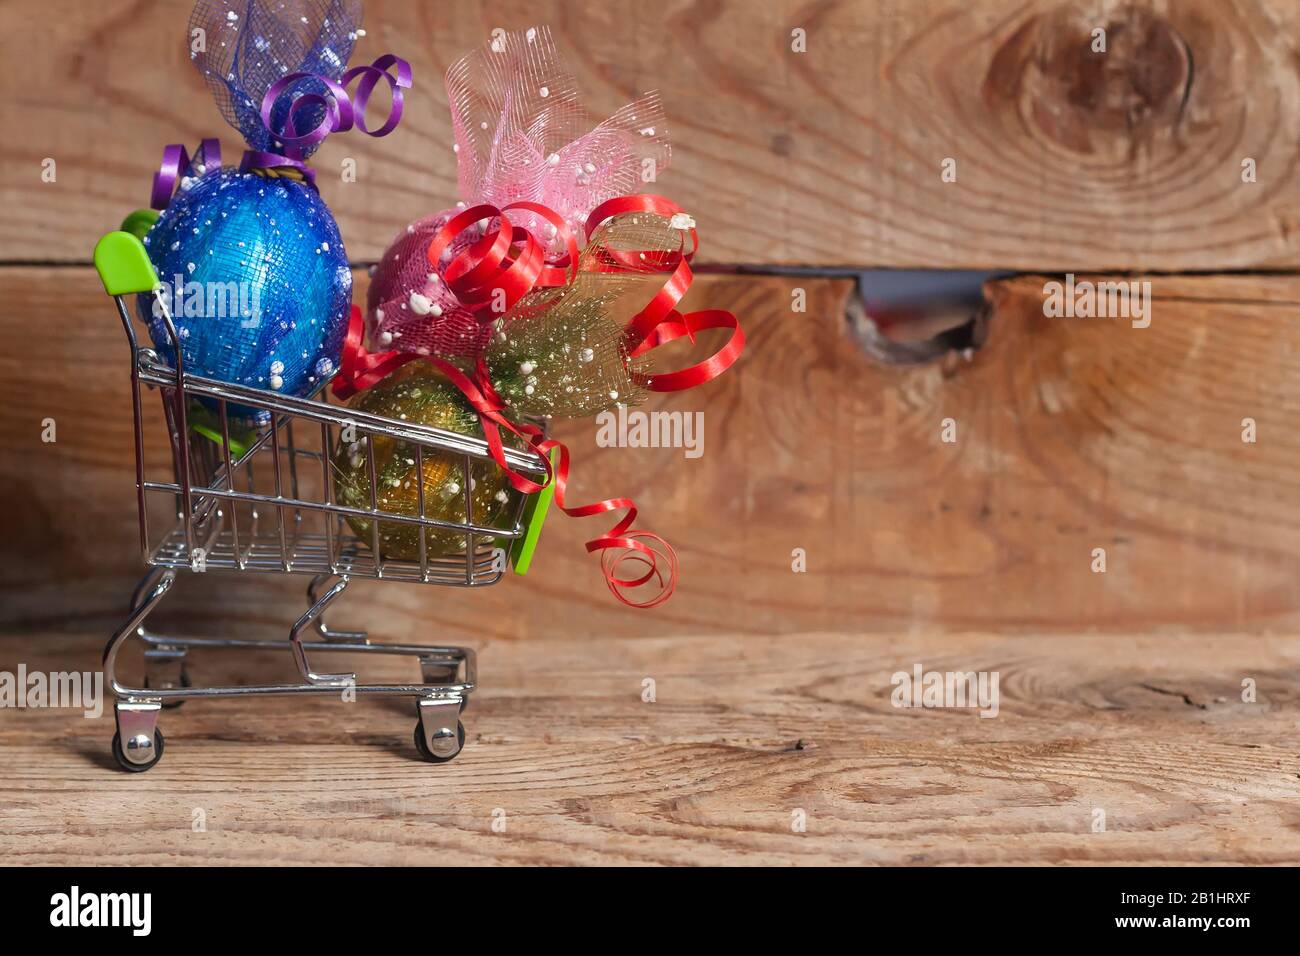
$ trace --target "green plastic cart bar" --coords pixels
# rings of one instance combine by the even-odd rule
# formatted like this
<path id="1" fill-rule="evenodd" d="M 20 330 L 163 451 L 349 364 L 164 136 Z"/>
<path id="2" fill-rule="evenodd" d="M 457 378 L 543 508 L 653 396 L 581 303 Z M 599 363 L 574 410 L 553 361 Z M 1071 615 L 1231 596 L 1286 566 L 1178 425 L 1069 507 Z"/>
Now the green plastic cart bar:
<path id="1" fill-rule="evenodd" d="M 551 482 L 540 491 L 530 497 L 527 503 L 524 517 L 525 533 L 514 542 L 511 552 L 511 559 L 515 573 L 521 575 L 527 573 L 534 555 L 545 519 L 555 493 L 555 482 L 553 477 Z M 552 449 L 550 456 L 553 468 L 558 468 L 559 460 L 559 449 Z"/>
<path id="2" fill-rule="evenodd" d="M 215 416 L 197 401 L 191 401 L 189 408 L 190 430 L 210 440 L 219 447 L 223 447 L 223 436 Z M 230 432 L 229 439 L 231 454 L 236 458 L 244 458 L 257 436 L 255 431 L 247 429 L 237 430 L 234 426 L 235 422 L 230 422 L 227 427 Z"/>
<path id="3" fill-rule="evenodd" d="M 127 216 L 119 227 L 121 231 L 128 232 L 143 240 L 146 235 L 158 219 L 160 214 L 158 210 L 150 209 L 138 209 Z"/>
<path id="4" fill-rule="evenodd" d="M 124 231 L 114 231 L 103 236 L 96 245 L 94 253 L 94 263 L 106 291 L 111 296 L 151 292 L 158 284 L 157 277 L 144 247 L 137 235 Z"/>

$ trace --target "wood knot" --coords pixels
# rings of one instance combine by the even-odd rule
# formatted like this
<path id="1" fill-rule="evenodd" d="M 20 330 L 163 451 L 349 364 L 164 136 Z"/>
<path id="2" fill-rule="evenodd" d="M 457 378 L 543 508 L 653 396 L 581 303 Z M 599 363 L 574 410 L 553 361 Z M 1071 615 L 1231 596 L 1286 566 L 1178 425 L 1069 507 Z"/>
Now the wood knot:
<path id="1" fill-rule="evenodd" d="M 982 88 L 985 100 L 993 110 L 1015 110 L 1025 125 L 1061 148 L 1110 160 L 1125 160 L 1160 134 L 1177 131 L 1190 95 L 1193 72 L 1191 48 L 1178 29 L 1161 15 L 1141 7 L 1125 7 L 1103 15 L 1092 15 L 1069 4 L 1030 18 L 1001 45 L 993 57 Z"/>

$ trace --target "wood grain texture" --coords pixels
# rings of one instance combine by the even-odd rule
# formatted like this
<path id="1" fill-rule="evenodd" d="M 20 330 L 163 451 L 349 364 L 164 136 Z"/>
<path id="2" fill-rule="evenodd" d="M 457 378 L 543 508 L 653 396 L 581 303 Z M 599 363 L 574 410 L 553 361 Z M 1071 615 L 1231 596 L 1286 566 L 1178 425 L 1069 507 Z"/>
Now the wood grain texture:
<path id="1" fill-rule="evenodd" d="M 160 766 L 141 776 L 118 771 L 107 751 L 113 719 L 86 720 L 70 711 L 0 711 L 0 852 L 10 864 L 954 864 L 1300 863 L 1300 761 L 1292 745 L 1300 731 L 1300 645 L 1293 639 L 1222 635 L 1186 637 L 1082 636 L 1068 642 L 987 635 L 799 634 L 784 638 L 738 632 L 731 635 L 661 639 L 479 641 L 482 688 L 466 713 L 468 748 L 450 765 L 420 762 L 410 739 L 415 717 L 409 701 L 343 703 L 333 699 L 191 702 L 161 719 L 168 746 Z M 997 718 L 982 719 L 972 710 L 895 709 L 890 703 L 892 673 L 917 663 L 934 670 L 997 670 L 1002 703 Z M 0 638 L 0 669 L 87 670 L 98 663 L 98 636 L 29 633 Z M 195 677 L 267 680 L 289 666 L 284 659 L 196 657 Z M 1241 680 L 1256 680 L 1257 702 L 1241 702 Z M 656 702 L 640 700 L 645 677 L 656 680 Z M 369 674 L 413 675 L 397 661 Z M 791 830 L 796 809 L 806 813 L 806 833 Z M 1105 832 L 1092 832 L 1096 809 L 1105 813 Z M 203 811 L 206 832 L 193 832 L 196 808 Z M 506 832 L 493 832 L 494 812 L 505 815 Z"/>
<path id="2" fill-rule="evenodd" d="M 674 163 L 657 185 L 696 216 L 703 230 L 702 262 L 800 265 L 979 267 L 1030 270 L 1203 270 L 1295 266 L 1300 260 L 1297 143 L 1300 138 L 1300 77 L 1295 68 L 1300 8 L 1286 0 L 1096 3 L 1091 0 L 979 0 L 961 5 L 935 0 L 749 3 L 744 0 L 612 0 L 608 3 L 369 0 L 361 60 L 393 48 L 412 60 L 417 81 L 402 127 L 390 139 L 338 136 L 318 153 L 323 194 L 336 212 L 353 261 L 373 261 L 407 220 L 449 206 L 458 198 L 442 74 L 451 61 L 485 41 L 492 29 L 550 23 L 568 55 L 594 123 L 647 88 L 662 90 L 674 141 Z M 0 83 L 11 93 L 0 101 L 0 207 L 0 261 L 87 261 L 95 238 L 146 199 L 162 145 L 222 133 L 228 157 L 241 148 L 186 59 L 185 30 L 190 0 L 0 1 Z M 357 159 L 359 180 L 345 185 L 335 173 L 344 157 Z M 41 162 L 58 160 L 58 182 L 41 182 Z M 1107 53 L 1092 52 L 1092 30 L 1106 29 Z M 941 182 L 941 163 L 956 160 L 957 181 Z M 806 31 L 807 52 L 791 51 L 794 29 Z M 1258 181 L 1242 183 L 1245 159 L 1254 160 Z"/>
<path id="3" fill-rule="evenodd" d="M 704 412 L 704 454 L 689 460 L 681 449 L 599 448 L 594 421 L 562 424 L 557 431 L 575 453 L 574 501 L 625 493 L 641 505 L 642 523 L 676 543 L 683 579 L 674 600 L 652 613 L 631 613 L 611 600 L 581 542 L 605 529 L 592 519 L 549 520 L 539 560 L 529 575 L 474 592 L 362 581 L 340 602 L 339 625 L 363 619 L 389 640 L 440 634 L 460 640 L 546 636 L 669 635 L 991 630 L 1034 634 L 1248 632 L 1293 629 L 1300 620 L 1300 501 L 1294 492 L 1300 364 L 1295 312 L 1300 279 L 1278 277 L 1152 278 L 1151 327 L 1134 329 L 1126 320 L 1045 318 L 1041 278 L 1026 277 L 989 286 L 991 341 L 970 360 L 911 367 L 881 366 L 863 355 L 845 318 L 846 281 L 706 276 L 690 295 L 695 307 L 728 306 L 742 317 L 751 345 L 735 371 L 697 391 L 656 398 L 647 408 Z M 138 574 L 126 346 L 113 313 L 89 270 L 32 268 L 0 273 L 0 335 L 21 342 L 55 290 L 80 323 L 77 335 L 44 337 L 41 362 L 20 349 L 0 353 L 0 434 L 10 452 L 0 459 L 0 487 L 11 523 L 0 542 L 0 597 L 7 622 L 55 629 L 76 621 L 110 632 Z M 301 610 L 302 576 L 185 576 L 162 609 L 209 628 L 286 628 Z M 790 312 L 795 286 L 807 290 L 808 312 Z M 46 416 L 57 420 L 58 442 L 39 440 Z M 1241 441 L 1245 418 L 1256 420 L 1258 442 Z M 1091 571 L 1096 548 L 1106 550 L 1107 573 Z M 793 572 L 794 549 L 804 549 L 807 573 Z M 944 419 L 955 421 L 956 442 L 941 441 Z"/>

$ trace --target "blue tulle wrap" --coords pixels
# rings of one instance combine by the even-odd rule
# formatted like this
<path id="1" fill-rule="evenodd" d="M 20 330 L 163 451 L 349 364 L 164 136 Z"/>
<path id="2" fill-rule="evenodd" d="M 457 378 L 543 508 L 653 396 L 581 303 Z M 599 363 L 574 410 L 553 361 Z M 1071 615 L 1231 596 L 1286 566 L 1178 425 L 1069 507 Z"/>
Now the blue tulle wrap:
<path id="1" fill-rule="evenodd" d="M 352 285 L 347 257 L 335 220 L 310 183 L 301 164 L 317 144 L 304 144 L 282 157 L 276 131 L 285 129 L 292 105 L 303 96 L 328 91 L 321 78 L 339 81 L 359 33 L 361 0 L 197 0 L 186 35 L 192 58 L 226 120 L 241 133 L 250 151 L 238 169 L 204 161 L 179 170 L 179 187 L 144 240 L 172 314 L 186 369 L 192 374 L 295 396 L 311 395 L 335 370 L 346 329 Z M 140 296 L 140 308 L 157 352 L 174 362 L 174 348 L 152 296 Z M 261 105 L 271 87 L 283 77 L 307 73 L 272 104 L 269 128 L 261 116 Z M 300 133 L 325 116 L 324 107 L 309 98 L 295 116 L 293 125 Z M 265 419 L 247 407 L 231 406 L 233 414 Z"/>
<path id="2" fill-rule="evenodd" d="M 164 289 L 189 373 L 291 395 L 306 396 L 335 370 L 347 323 L 352 287 L 347 255 L 333 216 L 312 188 L 296 180 L 222 168 L 185 182 L 144 240 Z M 140 296 L 140 308 L 159 354 L 174 361 L 163 321 L 154 314 L 153 296 Z"/>
<path id="3" fill-rule="evenodd" d="M 361 18 L 361 0 L 197 0 L 191 17 L 187 36 L 200 31 L 205 40 L 202 51 L 192 51 L 192 61 L 202 75 L 225 119 L 240 132 L 250 149 L 277 152 L 280 142 L 262 122 L 261 103 L 269 87 L 289 72 L 315 74 L 338 80 L 345 70 L 354 47 Z M 321 82 L 305 78 L 294 85 L 292 97 L 279 98 L 271 113 L 271 128 L 284 129 L 293 100 L 305 94 L 325 94 L 328 90 Z M 314 127 L 324 114 L 323 107 L 303 108 L 294 121 L 302 130 Z M 303 147 L 300 158 L 309 156 L 316 146 Z"/>

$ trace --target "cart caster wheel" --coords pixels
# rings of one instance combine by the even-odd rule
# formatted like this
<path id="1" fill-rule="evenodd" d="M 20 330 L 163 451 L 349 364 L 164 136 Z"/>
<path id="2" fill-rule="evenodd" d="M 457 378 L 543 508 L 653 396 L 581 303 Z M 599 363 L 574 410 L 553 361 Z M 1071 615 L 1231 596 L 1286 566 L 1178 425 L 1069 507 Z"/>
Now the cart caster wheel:
<path id="1" fill-rule="evenodd" d="M 185 699 L 176 699 L 164 700 L 161 706 L 165 709 L 174 709 L 178 708 L 185 703 Z M 189 688 L 193 686 L 187 670 L 182 669 L 180 674 L 179 687 L 185 688 Z M 151 689 L 152 686 L 148 677 L 146 675 L 143 685 L 145 689 Z M 160 689 L 171 689 L 171 687 L 177 685 L 171 685 Z"/>
<path id="2" fill-rule="evenodd" d="M 463 748 L 465 740 L 465 729 L 462 722 L 457 721 L 457 746 L 454 752 L 446 756 L 440 756 L 430 751 L 425 740 L 424 728 L 418 720 L 414 732 L 414 739 L 417 749 L 424 759 L 436 763 L 448 762 L 456 757 Z"/>
<path id="3" fill-rule="evenodd" d="M 155 766 L 163 756 L 164 748 L 164 739 L 160 730 L 155 729 L 153 744 L 148 744 L 147 738 L 142 736 L 133 740 L 132 753 L 138 753 L 143 762 L 137 762 L 129 757 L 123 749 L 120 732 L 115 732 L 112 742 L 112 752 L 119 765 L 125 770 L 133 772 L 144 772 Z"/>

